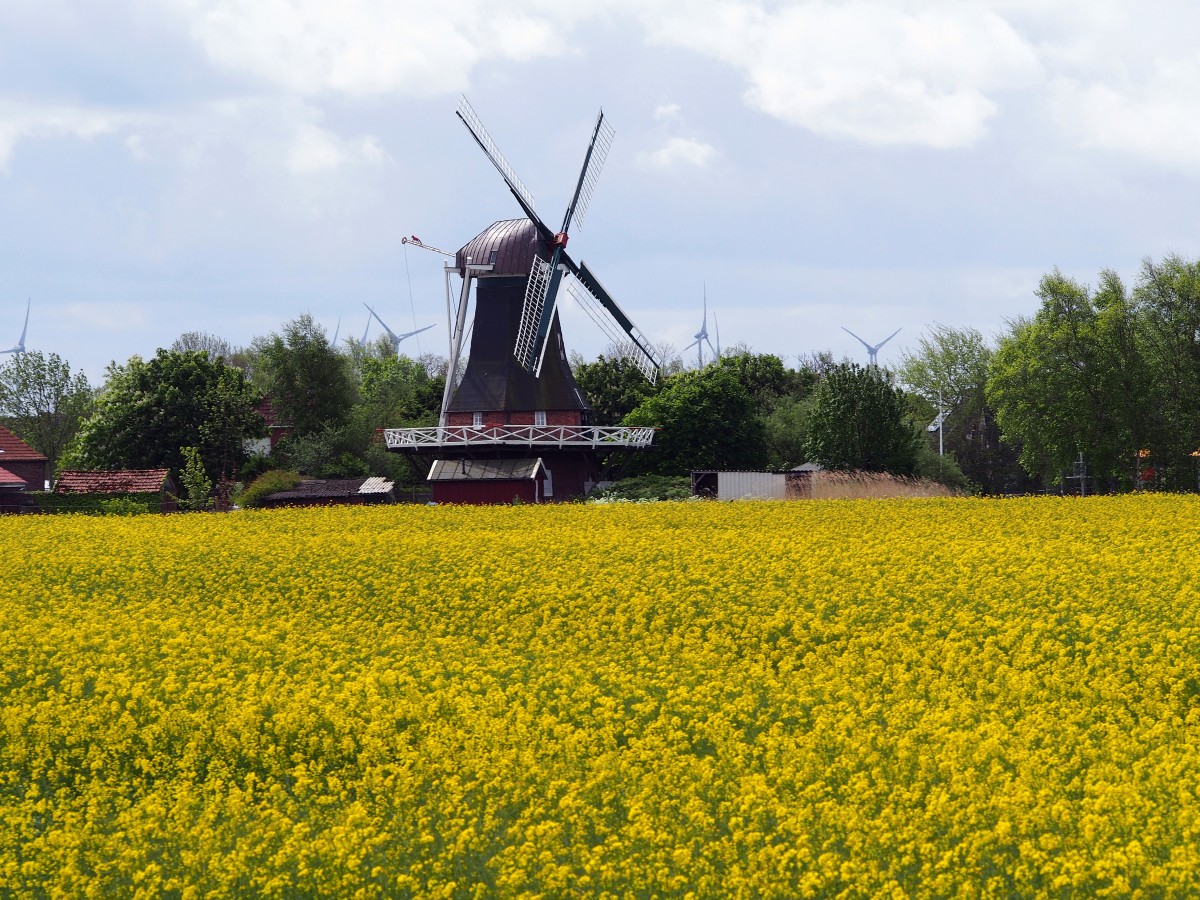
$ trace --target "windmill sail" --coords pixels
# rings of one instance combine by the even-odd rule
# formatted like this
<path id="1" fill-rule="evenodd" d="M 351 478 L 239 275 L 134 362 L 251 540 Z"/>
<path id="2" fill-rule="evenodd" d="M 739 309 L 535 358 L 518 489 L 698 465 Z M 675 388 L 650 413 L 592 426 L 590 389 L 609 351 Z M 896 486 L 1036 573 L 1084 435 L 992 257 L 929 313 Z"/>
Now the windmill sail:
<path id="1" fill-rule="evenodd" d="M 597 118 L 573 195 L 565 213 L 561 230 L 553 233 L 534 211 L 532 195 L 503 156 L 466 98 L 461 97 L 457 114 L 502 177 L 550 253 L 548 261 L 536 255 L 528 279 L 512 355 L 524 370 L 539 378 L 548 340 L 555 318 L 558 290 L 566 278 L 567 288 L 594 320 L 611 336 L 611 318 L 639 353 L 638 364 L 653 382 L 659 367 L 649 342 L 585 265 L 576 265 L 565 251 L 571 222 L 584 218 L 598 177 L 611 145 L 614 133 L 601 111 Z"/>
<path id="2" fill-rule="evenodd" d="M 533 221 L 544 238 L 552 240 L 553 234 L 536 213 L 533 195 L 518 177 L 493 140 L 475 111 L 464 96 L 460 96 L 459 106 L 456 112 L 481 148 L 505 181 L 507 185 L 529 219 Z"/>

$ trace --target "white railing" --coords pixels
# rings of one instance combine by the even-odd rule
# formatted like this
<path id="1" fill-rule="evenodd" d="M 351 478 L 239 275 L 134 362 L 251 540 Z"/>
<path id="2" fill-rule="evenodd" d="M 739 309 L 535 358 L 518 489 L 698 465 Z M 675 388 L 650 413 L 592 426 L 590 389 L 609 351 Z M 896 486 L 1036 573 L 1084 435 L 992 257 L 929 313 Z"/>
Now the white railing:
<path id="1" fill-rule="evenodd" d="M 421 448 L 461 447 L 467 445 L 497 445 L 543 447 L 586 447 L 598 449 L 635 448 L 648 447 L 652 442 L 655 429 L 651 427 L 517 425 L 476 426 L 454 426 L 396 429 L 385 429 L 384 435 L 387 448 L 398 450 Z"/>

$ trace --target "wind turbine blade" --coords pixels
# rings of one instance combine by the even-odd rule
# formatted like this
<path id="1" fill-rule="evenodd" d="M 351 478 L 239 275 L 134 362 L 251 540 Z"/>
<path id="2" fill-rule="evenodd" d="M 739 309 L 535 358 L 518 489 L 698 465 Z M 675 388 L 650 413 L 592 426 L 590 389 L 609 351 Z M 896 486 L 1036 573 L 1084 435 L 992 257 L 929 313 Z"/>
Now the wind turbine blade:
<path id="1" fill-rule="evenodd" d="M 711 341 L 706 336 L 705 340 L 713 354 L 716 359 L 720 359 L 720 354 L 718 350 L 713 346 Z"/>
<path id="2" fill-rule="evenodd" d="M 852 336 L 858 340 L 867 348 L 869 352 L 874 352 L 874 348 L 863 339 L 849 330 L 843 326 L 842 329 Z"/>
<path id="3" fill-rule="evenodd" d="M 370 306 L 364 303 L 372 315 L 384 329 L 390 339 L 394 342 L 398 340 L 395 334 Z"/>
<path id="4" fill-rule="evenodd" d="M 27 311 L 21 335 L 17 345 L 19 352 L 25 352 L 25 341 L 30 312 L 31 300 L 27 298 Z"/>
<path id="5" fill-rule="evenodd" d="M 403 340 L 428 330 L 435 327 L 433 324 L 422 328 L 399 335 L 399 339 Z"/>
<path id="6" fill-rule="evenodd" d="M 332 346 L 336 347 L 338 338 L 340 331 L 340 316 L 338 319 L 337 325 L 335 328 L 335 333 L 332 340 Z"/>
<path id="7" fill-rule="evenodd" d="M 900 332 L 903 328 L 898 328 L 898 329 L 882 341 L 875 347 L 877 351 Z"/>
<path id="8" fill-rule="evenodd" d="M 598 116 L 586 154 L 574 195 L 564 217 L 561 231 L 566 234 L 574 217 L 581 226 L 585 218 L 592 194 L 610 148 L 614 133 L 612 128 L 607 124 L 602 109 Z"/>
<path id="9" fill-rule="evenodd" d="M 495 143 L 464 95 L 460 95 L 460 101 L 456 114 L 468 129 L 471 134 L 502 177 L 528 218 L 533 221 L 542 237 L 548 241 L 553 241 L 554 234 L 535 212 L 533 195 L 520 180 Z"/>
<path id="10" fill-rule="evenodd" d="M 700 339 L 694 341 L 690 344 L 686 346 L 679 351 L 681 354 L 700 344 Z"/>

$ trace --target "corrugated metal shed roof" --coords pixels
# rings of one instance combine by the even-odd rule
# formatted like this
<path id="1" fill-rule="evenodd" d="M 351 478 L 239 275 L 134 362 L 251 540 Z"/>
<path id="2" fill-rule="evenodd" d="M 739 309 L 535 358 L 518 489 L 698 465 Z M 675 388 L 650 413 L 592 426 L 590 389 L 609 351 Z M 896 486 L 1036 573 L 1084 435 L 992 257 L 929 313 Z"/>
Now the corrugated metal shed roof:
<path id="1" fill-rule="evenodd" d="M 381 477 L 369 477 L 363 482 L 358 491 L 359 494 L 367 494 L 388 493 L 392 491 L 394 486 L 394 482 Z"/>
<path id="2" fill-rule="evenodd" d="M 54 493 L 58 494 L 69 493 L 155 493 L 162 490 L 169 477 L 169 471 L 163 468 L 157 469 L 107 471 L 98 472 L 70 471 L 61 473 L 55 484 Z"/>
<path id="3" fill-rule="evenodd" d="M 428 481 L 520 480 L 526 480 L 536 478 L 542 468 L 542 459 L 530 459 L 460 460 L 434 460 L 428 476 Z"/>
<path id="4" fill-rule="evenodd" d="M 0 460 L 17 461 L 44 461 L 48 458 L 40 453 L 20 439 L 12 432 L 4 426 L 0 426 Z"/>
<path id="5" fill-rule="evenodd" d="M 314 479 L 300 482 L 294 489 L 270 495 L 270 499 L 274 502 L 278 501 L 316 499 L 347 498 L 358 495 L 362 486 L 368 479 L 360 477 L 349 479 Z"/>

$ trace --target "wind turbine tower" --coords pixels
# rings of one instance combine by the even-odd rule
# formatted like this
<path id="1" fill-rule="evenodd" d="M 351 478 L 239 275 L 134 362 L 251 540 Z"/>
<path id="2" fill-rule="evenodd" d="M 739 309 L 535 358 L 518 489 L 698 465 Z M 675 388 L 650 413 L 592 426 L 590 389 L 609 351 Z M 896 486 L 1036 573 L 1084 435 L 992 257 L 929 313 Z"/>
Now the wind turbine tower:
<path id="1" fill-rule="evenodd" d="M 843 330 L 860 341 L 868 351 L 869 359 L 869 365 L 877 365 L 877 354 L 879 350 L 897 334 L 903 329 L 899 328 L 878 344 L 872 345 L 843 326 Z"/>
<path id="2" fill-rule="evenodd" d="M 704 311 L 701 330 L 694 335 L 695 339 L 693 343 L 686 346 L 681 353 L 685 352 L 693 347 L 697 347 L 698 357 L 698 367 L 703 368 L 704 364 L 703 357 L 704 347 L 706 343 L 714 355 L 714 359 L 720 359 L 720 353 L 719 348 L 714 348 L 707 332 L 707 310 L 706 287 L 704 293 Z"/>

